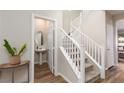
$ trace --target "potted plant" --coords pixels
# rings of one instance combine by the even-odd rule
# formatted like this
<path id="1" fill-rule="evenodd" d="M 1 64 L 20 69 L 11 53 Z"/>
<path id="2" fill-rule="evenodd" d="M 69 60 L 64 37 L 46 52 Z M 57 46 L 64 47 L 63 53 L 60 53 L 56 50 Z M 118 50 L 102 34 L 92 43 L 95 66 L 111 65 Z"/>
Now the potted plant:
<path id="1" fill-rule="evenodd" d="M 21 48 L 20 48 L 18 52 L 16 48 L 11 46 L 7 40 L 5 38 L 4 42 L 4 46 L 10 55 L 11 56 L 10 59 L 10 64 L 14 64 L 12 65 L 17 64 L 19 64 L 21 62 L 20 57 L 26 48 L 26 44 L 23 44 Z"/>

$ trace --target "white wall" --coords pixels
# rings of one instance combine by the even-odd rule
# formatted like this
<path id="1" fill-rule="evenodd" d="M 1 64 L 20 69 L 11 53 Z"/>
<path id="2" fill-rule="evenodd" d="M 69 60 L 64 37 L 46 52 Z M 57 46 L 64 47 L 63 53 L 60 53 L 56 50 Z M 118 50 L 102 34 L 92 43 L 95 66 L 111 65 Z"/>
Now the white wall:
<path id="1" fill-rule="evenodd" d="M 91 11 L 90 9 L 91 12 L 88 16 L 84 23 L 82 25 L 82 32 L 89 36 L 90 37 L 94 40 L 99 44 L 104 47 L 105 47 L 106 41 L 105 42 L 106 35 L 105 30 L 106 32 L 105 26 L 106 28 L 105 21 L 105 11 L 99 10 L 93 10 Z"/>
<path id="2" fill-rule="evenodd" d="M 0 46 L 1 44 L 0 49 L 0 57 L 1 63 L 5 63 L 9 62 L 9 58 L 8 54 L 4 48 L 3 45 L 3 39 L 5 39 L 5 38 L 9 40 L 12 45 L 18 48 L 21 44 L 26 43 L 27 45 L 27 50 L 22 57 L 22 61 L 23 60 L 27 59 L 31 61 L 31 41 L 32 25 L 32 13 L 35 14 L 51 18 L 56 19 L 56 20 L 60 27 L 61 25 L 62 27 L 62 11 L 48 11 L 50 10 L 45 11 L 41 10 L 43 11 L 38 10 L 40 11 L 0 11 Z M 31 64 L 35 62 L 30 62 L 30 78 L 32 82 L 33 77 L 32 73 L 31 75 L 33 68 L 33 64 Z"/>
<path id="3" fill-rule="evenodd" d="M 63 27 L 65 31 L 69 32 L 70 30 L 70 25 L 71 21 L 80 15 L 80 10 L 75 10 L 71 11 L 63 11 Z"/>
<path id="4" fill-rule="evenodd" d="M 72 83 L 78 83 L 78 79 L 70 66 L 67 61 L 67 60 L 59 48 L 58 53 L 58 67 L 59 65 L 58 69 L 58 73 L 63 76 L 64 76 L 64 79 L 69 82 Z"/>

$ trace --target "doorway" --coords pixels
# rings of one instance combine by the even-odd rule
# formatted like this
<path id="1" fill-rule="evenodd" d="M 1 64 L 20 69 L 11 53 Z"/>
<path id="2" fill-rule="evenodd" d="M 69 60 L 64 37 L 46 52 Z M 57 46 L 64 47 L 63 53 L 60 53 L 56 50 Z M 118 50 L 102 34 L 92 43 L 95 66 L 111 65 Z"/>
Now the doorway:
<path id="1" fill-rule="evenodd" d="M 120 62 L 124 62 L 124 19 L 120 19 L 122 20 L 118 20 L 117 23 L 117 28 L 118 42 L 118 61 Z"/>
<path id="2" fill-rule="evenodd" d="M 55 44 L 55 21 L 48 18 L 43 17 L 39 16 L 33 16 L 33 25 L 34 27 L 33 34 L 34 32 L 33 37 L 34 47 L 33 52 L 34 50 L 34 56 L 33 54 L 34 58 L 33 60 L 34 62 L 34 81 L 37 77 L 39 79 L 43 78 L 41 74 L 42 74 L 41 71 L 43 71 L 44 66 L 46 70 L 47 69 L 51 70 L 50 71 L 50 74 L 51 72 L 54 76 L 55 72 L 55 48 L 54 50 Z"/>

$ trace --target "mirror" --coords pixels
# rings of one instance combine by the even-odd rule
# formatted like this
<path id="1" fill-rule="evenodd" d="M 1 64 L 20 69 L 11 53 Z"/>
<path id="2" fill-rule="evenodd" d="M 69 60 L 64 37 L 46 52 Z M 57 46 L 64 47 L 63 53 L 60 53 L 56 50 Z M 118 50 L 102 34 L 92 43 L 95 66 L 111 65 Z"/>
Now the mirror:
<path id="1" fill-rule="evenodd" d="M 43 44 L 43 33 L 41 31 L 37 31 L 35 34 L 35 40 L 36 46 L 42 46 Z"/>

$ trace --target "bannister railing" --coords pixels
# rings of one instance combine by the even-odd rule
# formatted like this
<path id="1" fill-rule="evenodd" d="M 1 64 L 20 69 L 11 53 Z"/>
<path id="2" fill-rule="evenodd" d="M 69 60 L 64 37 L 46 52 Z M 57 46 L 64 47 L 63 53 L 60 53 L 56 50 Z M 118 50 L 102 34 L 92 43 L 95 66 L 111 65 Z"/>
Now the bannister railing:
<path id="1" fill-rule="evenodd" d="M 68 61 L 73 70 L 79 79 L 79 82 L 85 82 L 85 67 L 84 56 L 84 52 L 82 47 L 80 47 L 80 45 L 76 42 L 78 41 L 76 41 L 71 37 L 62 29 L 60 29 L 61 31 L 62 41 L 62 45 L 61 46 L 63 50 L 64 52 L 65 50 L 65 55 L 68 59 Z"/>
<path id="2" fill-rule="evenodd" d="M 104 80 L 105 76 L 105 49 L 101 46 L 95 41 L 91 38 L 82 32 L 81 33 L 80 24 L 77 25 L 79 26 L 75 25 L 75 24 L 77 20 L 79 24 L 80 23 L 81 23 L 79 18 L 83 16 L 80 16 L 78 17 L 74 20 L 72 21 L 70 26 L 71 30 L 70 32 L 70 36 L 77 41 L 80 45 L 81 46 L 83 46 L 85 50 L 85 53 L 92 61 L 93 62 L 97 65 L 100 70 L 101 78 L 103 78 Z M 87 16 L 86 14 L 85 18 Z"/>

